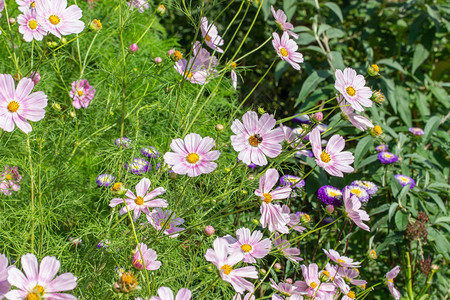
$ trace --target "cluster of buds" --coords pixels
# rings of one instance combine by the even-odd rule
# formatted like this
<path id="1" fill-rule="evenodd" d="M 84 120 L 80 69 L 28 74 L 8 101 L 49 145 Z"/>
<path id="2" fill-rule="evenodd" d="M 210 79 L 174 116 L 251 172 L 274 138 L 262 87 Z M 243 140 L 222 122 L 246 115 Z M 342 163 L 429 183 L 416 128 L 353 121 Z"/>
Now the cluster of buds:
<path id="1" fill-rule="evenodd" d="M 138 286 L 138 282 L 135 276 L 129 271 L 130 272 L 119 273 L 119 281 L 114 283 L 113 287 L 116 292 L 127 293 L 133 292 L 141 287 Z"/>
<path id="2" fill-rule="evenodd" d="M 427 215 L 423 212 L 419 212 L 417 220 L 412 224 L 413 223 L 408 223 L 405 233 L 407 237 L 411 240 L 422 240 L 422 241 L 425 245 L 427 242 L 428 237 L 428 233 L 426 225 L 429 221 L 429 219 Z"/>

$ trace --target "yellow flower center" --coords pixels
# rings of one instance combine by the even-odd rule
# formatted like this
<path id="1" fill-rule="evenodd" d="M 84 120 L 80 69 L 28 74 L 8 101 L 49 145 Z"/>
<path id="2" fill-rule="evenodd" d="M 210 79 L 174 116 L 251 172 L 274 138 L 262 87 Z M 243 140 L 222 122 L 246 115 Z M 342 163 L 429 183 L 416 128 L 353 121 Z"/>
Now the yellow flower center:
<path id="1" fill-rule="evenodd" d="M 236 62 L 232 62 L 231 65 L 232 68 L 236 68 L 237 67 L 237 63 Z"/>
<path id="2" fill-rule="evenodd" d="M 36 285 L 33 289 L 33 291 L 28 294 L 25 299 L 28 300 L 37 300 L 41 299 L 42 295 L 43 297 L 45 293 L 44 287 L 40 286 L 41 285 Z"/>
<path id="3" fill-rule="evenodd" d="M 211 39 L 209 35 L 206 35 L 205 40 L 209 42 L 211 41 Z"/>
<path id="4" fill-rule="evenodd" d="M 61 20 L 58 16 L 52 15 L 49 18 L 50 24 L 51 22 L 54 26 L 55 25 L 59 24 Z"/>
<path id="5" fill-rule="evenodd" d="M 176 50 L 173 55 L 173 56 L 176 61 L 180 60 L 183 56 L 181 52 L 177 50 Z"/>
<path id="6" fill-rule="evenodd" d="M 314 290 L 317 286 L 317 283 L 313 282 L 311 282 L 310 284 L 310 288 L 311 286 Z"/>
<path id="7" fill-rule="evenodd" d="M 121 277 L 121 281 L 126 284 L 129 285 L 131 285 L 137 283 L 137 281 L 134 276 L 131 272 L 125 272 Z"/>
<path id="8" fill-rule="evenodd" d="M 386 153 L 385 156 L 386 158 L 390 158 L 393 156 L 390 154 Z"/>
<path id="9" fill-rule="evenodd" d="M 350 86 L 346 88 L 346 91 L 348 95 L 353 96 L 357 93 L 356 92 L 354 88 Z"/>
<path id="10" fill-rule="evenodd" d="M 77 92 L 78 96 L 81 96 L 85 93 L 81 90 L 78 90 Z"/>
<path id="11" fill-rule="evenodd" d="M 323 273 L 325 275 L 328 277 L 330 277 L 330 273 L 328 271 L 324 270 Z"/>
<path id="12" fill-rule="evenodd" d="M 252 246 L 248 244 L 245 244 L 241 246 L 242 251 L 246 252 L 247 253 L 251 251 L 252 250 Z"/>
<path id="13" fill-rule="evenodd" d="M 29 19 L 28 25 L 31 30 L 35 30 L 37 28 L 38 24 L 36 20 L 32 19 L 30 21 Z"/>
<path id="14" fill-rule="evenodd" d="M 137 196 L 135 199 L 135 203 L 138 205 L 143 205 L 144 201 L 144 198 L 140 196 Z"/>
<path id="15" fill-rule="evenodd" d="M 393 283 L 393 279 L 389 279 L 386 281 Z"/>
<path id="16" fill-rule="evenodd" d="M 280 53 L 282 56 L 287 57 L 288 56 L 288 52 L 285 48 L 281 47 L 279 51 L 280 51 Z"/>
<path id="17" fill-rule="evenodd" d="M 231 266 L 226 264 L 227 265 L 222 266 L 221 269 L 223 269 L 225 274 L 228 275 L 231 273 L 232 269 L 232 268 Z"/>
<path id="18" fill-rule="evenodd" d="M 12 179 L 12 176 L 9 174 L 8 173 L 5 177 L 5 179 L 9 181 L 10 180 Z"/>
<path id="19" fill-rule="evenodd" d="M 269 193 L 265 193 L 263 194 L 264 198 L 263 201 L 267 203 L 267 204 L 271 203 L 272 199 L 272 195 Z"/>
<path id="20" fill-rule="evenodd" d="M 190 72 L 186 71 L 185 74 L 186 77 L 190 79 L 191 77 L 192 79 L 193 74 L 194 73 Z"/>
<path id="21" fill-rule="evenodd" d="M 8 105 L 8 110 L 11 112 L 16 112 L 19 108 L 20 107 L 19 103 L 15 101 L 11 101 Z"/>
<path id="22" fill-rule="evenodd" d="M 259 134 L 255 134 L 250 137 L 249 138 L 248 140 L 251 146 L 256 147 L 261 143 L 262 143 L 263 139 Z"/>
<path id="23" fill-rule="evenodd" d="M 361 190 L 354 188 L 350 190 L 351 193 L 355 195 L 360 196 L 361 194 Z"/>
<path id="24" fill-rule="evenodd" d="M 349 291 L 347 294 L 348 297 L 352 299 L 354 299 L 356 295 L 355 294 L 353 291 Z"/>
<path id="25" fill-rule="evenodd" d="M 340 263 L 345 263 L 345 261 L 339 258 L 339 259 L 336 260 Z"/>
<path id="26" fill-rule="evenodd" d="M 169 228 L 171 227 L 169 223 L 165 228 L 166 230 L 171 229 Z M 164 228 L 165 222 L 161 222 L 161 227 Z"/>
<path id="27" fill-rule="evenodd" d="M 372 64 L 371 67 L 377 72 L 379 72 L 379 66 L 376 64 Z"/>
<path id="28" fill-rule="evenodd" d="M 118 182 L 114 183 L 111 189 L 113 191 L 119 190 L 122 186 L 122 183 Z"/>
<path id="29" fill-rule="evenodd" d="M 379 125 L 375 125 L 373 129 L 376 135 L 380 135 L 382 133 L 382 129 Z"/>
<path id="30" fill-rule="evenodd" d="M 186 158 L 187 162 L 191 163 L 189 164 L 194 164 L 199 161 L 200 158 L 198 154 L 196 153 L 190 153 Z"/>
<path id="31" fill-rule="evenodd" d="M 39 298 L 39 295 L 33 292 L 29 293 L 26 297 L 25 300 L 39 300 L 40 296 Z"/>
<path id="32" fill-rule="evenodd" d="M 339 194 L 334 191 L 330 191 L 328 192 L 331 197 L 335 197 Z"/>
<path id="33" fill-rule="evenodd" d="M 311 219 L 309 214 L 306 214 L 306 213 L 302 216 L 305 218 L 309 221 Z"/>
<path id="34" fill-rule="evenodd" d="M 35 8 L 35 1 L 34 1 L 30 3 L 30 6 L 33 8 Z"/>
<path id="35" fill-rule="evenodd" d="M 323 151 L 320 156 L 321 160 L 326 163 L 330 162 L 331 160 L 331 158 L 329 154 L 325 151 Z"/>

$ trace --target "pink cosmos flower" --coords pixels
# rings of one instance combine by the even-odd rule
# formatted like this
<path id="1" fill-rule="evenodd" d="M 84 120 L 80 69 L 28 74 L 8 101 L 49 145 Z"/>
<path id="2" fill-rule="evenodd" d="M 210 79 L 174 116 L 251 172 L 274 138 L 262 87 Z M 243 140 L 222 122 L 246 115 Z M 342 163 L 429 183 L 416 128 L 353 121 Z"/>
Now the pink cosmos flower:
<path id="1" fill-rule="evenodd" d="M 272 200 L 279 200 L 288 198 L 292 190 L 289 186 L 279 187 L 273 190 L 272 189 L 278 181 L 279 177 L 278 171 L 275 169 L 268 169 L 264 175 L 260 178 L 259 185 L 259 189 L 255 190 L 255 195 L 259 197 L 262 201 L 260 210 L 261 212 L 261 217 L 260 221 L 263 228 L 269 227 L 268 228 L 270 232 L 278 231 L 282 233 L 288 233 L 289 229 L 286 225 L 290 220 L 289 213 L 283 213 L 279 204 L 272 204 Z"/>
<path id="2" fill-rule="evenodd" d="M 42 91 L 31 93 L 31 92 L 34 87 L 34 84 L 32 80 L 28 78 L 22 78 L 16 88 L 13 77 L 8 74 L 0 74 L 0 128 L 8 132 L 12 132 L 16 126 L 25 133 L 28 133 L 32 131 L 32 127 L 27 120 L 36 122 L 44 118 L 45 114 L 44 108 L 47 106 L 47 97 Z"/>
<path id="3" fill-rule="evenodd" d="M 157 258 L 157 253 L 153 249 L 149 248 L 143 243 L 139 243 L 139 247 L 137 246 L 136 245 L 135 253 L 133 257 L 132 263 L 135 268 L 142 270 L 144 269 L 144 263 L 145 265 L 145 269 L 150 270 L 156 270 L 160 268 L 161 266 L 161 262 L 156 260 Z M 139 248 L 140 247 L 142 253 L 142 257 Z"/>
<path id="4" fill-rule="evenodd" d="M 37 259 L 35 255 L 29 253 L 21 257 L 21 263 L 24 273 L 15 267 L 11 268 L 8 272 L 8 280 L 11 285 L 17 288 L 8 292 L 5 296 L 5 298 L 10 300 L 33 299 L 39 299 L 43 298 L 48 299 L 55 299 L 76 300 L 77 298 L 70 294 L 61 293 L 59 292 L 69 291 L 75 288 L 77 284 L 77 278 L 71 273 L 65 273 L 54 278 L 60 267 L 60 262 L 54 257 L 47 256 L 42 259 L 39 267 Z"/>
<path id="5" fill-rule="evenodd" d="M 297 63 L 303 63 L 304 59 L 302 54 L 297 51 L 298 47 L 297 43 L 293 40 L 289 39 L 289 34 L 286 32 L 283 33 L 281 40 L 278 34 L 274 32 L 273 37 L 272 43 L 274 48 L 277 52 L 278 56 L 283 60 L 290 64 L 295 70 L 300 70 L 300 65 Z"/>
<path id="6" fill-rule="evenodd" d="M 353 268 L 358 268 L 360 264 L 360 262 L 354 262 L 353 259 L 349 258 L 345 256 L 341 256 L 338 252 L 332 249 L 329 249 L 328 251 L 325 249 L 323 249 L 323 250 L 328 257 L 333 261 L 338 264 L 342 267 Z"/>
<path id="7" fill-rule="evenodd" d="M 213 249 L 207 249 L 205 256 L 206 260 L 214 264 L 220 272 L 220 275 L 223 280 L 229 282 L 233 287 L 237 293 L 242 293 L 246 290 L 253 293 L 254 289 L 254 284 L 244 279 L 245 278 L 251 278 L 255 279 L 258 278 L 258 273 L 255 267 L 251 266 L 234 269 L 232 267 L 243 259 L 243 255 L 239 250 L 229 254 L 228 250 L 229 244 L 225 238 L 216 238 L 213 243 Z"/>
<path id="8" fill-rule="evenodd" d="M 48 31 L 59 38 L 63 35 L 77 34 L 82 32 L 85 26 L 83 21 L 79 20 L 82 16 L 82 10 L 76 5 L 67 6 L 67 0 L 40 0 L 36 2 L 37 22 L 43 26 Z"/>
<path id="9" fill-rule="evenodd" d="M 165 211 L 160 208 L 155 208 L 150 215 L 147 215 L 147 220 L 156 230 L 160 231 L 164 226 L 164 234 L 169 235 L 169 237 L 174 238 L 180 234 L 176 233 L 186 229 L 181 227 L 176 227 L 184 223 L 184 219 L 180 218 L 176 218 L 176 214 L 169 210 Z"/>
<path id="10" fill-rule="evenodd" d="M 343 300 L 352 300 L 356 298 L 356 293 L 353 291 L 351 291 L 350 286 L 346 284 L 346 283 L 343 278 L 339 277 L 334 281 L 335 285 L 341 290 L 341 294 L 344 296 L 340 299 Z"/>
<path id="11" fill-rule="evenodd" d="M 271 283 L 271 287 L 273 288 L 285 297 L 282 297 L 277 294 L 273 294 L 272 296 L 272 300 L 281 300 L 285 299 L 296 300 L 303 300 L 303 298 L 299 290 L 294 286 L 290 284 L 281 282 L 278 285 L 271 277 L 270 279 Z"/>
<path id="12" fill-rule="evenodd" d="M 349 282 L 354 285 L 359 286 L 363 286 L 364 284 L 368 284 L 366 280 L 358 279 L 354 279 L 360 275 L 360 272 L 355 268 L 339 268 L 338 271 L 338 276 L 339 276 L 344 280 L 347 282 Z"/>
<path id="13" fill-rule="evenodd" d="M 46 34 L 47 36 L 47 30 L 45 30 L 43 26 L 37 22 L 36 10 L 27 9 L 23 11 L 23 14 L 19 15 L 17 19 L 19 26 L 19 33 L 23 34 L 23 38 L 26 42 L 30 42 L 34 39 L 40 42 Z"/>
<path id="14" fill-rule="evenodd" d="M 259 120 L 257 113 L 253 111 L 248 111 L 242 117 L 243 123 L 237 119 L 232 124 L 231 129 L 235 135 L 231 136 L 231 142 L 235 151 L 239 152 L 238 157 L 243 162 L 248 165 L 255 163 L 256 165 L 263 166 L 268 163 L 266 156 L 273 158 L 277 157 L 282 151 L 281 143 L 283 142 L 284 138 L 283 130 L 280 128 L 272 129 L 277 124 L 274 116 L 264 113 Z"/>
<path id="15" fill-rule="evenodd" d="M 233 70 L 231 70 L 231 75 L 232 85 L 234 90 L 237 90 L 237 75 L 235 71 Z"/>
<path id="16" fill-rule="evenodd" d="M 130 0 L 132 1 L 127 4 L 132 8 L 133 7 L 137 8 L 139 13 L 143 13 L 145 9 L 148 9 L 149 7 L 149 5 L 148 0 Z"/>
<path id="17" fill-rule="evenodd" d="M 79 81 L 73 81 L 72 84 L 72 89 L 69 93 L 69 94 L 72 99 L 74 108 L 79 109 L 82 107 L 86 109 L 89 105 L 93 98 L 94 98 L 96 90 L 91 86 L 89 84 L 87 79 L 82 79 Z"/>
<path id="18" fill-rule="evenodd" d="M 398 266 L 397 266 L 387 273 L 386 274 L 386 278 L 389 289 L 395 300 L 399 300 L 401 297 L 401 295 L 399 291 L 395 288 L 393 280 L 396 278 L 400 271 L 400 267 Z"/>
<path id="19" fill-rule="evenodd" d="M 350 196 L 350 190 L 348 189 L 344 191 L 343 198 L 345 208 L 347 216 L 359 227 L 364 230 L 369 231 L 370 231 L 370 228 L 362 221 L 368 221 L 371 219 L 370 218 L 366 211 L 360 209 L 361 207 L 361 203 L 356 196 Z"/>
<path id="20" fill-rule="evenodd" d="M 1 254 L 0 255 L 0 299 L 3 299 L 6 293 L 11 290 L 11 285 L 8 281 L 8 271 L 14 266 L 8 266 L 8 260 L 5 255 Z"/>
<path id="21" fill-rule="evenodd" d="M 20 182 L 22 178 L 22 177 L 18 172 L 18 168 L 17 166 L 13 167 L 9 167 L 9 165 L 7 165 L 4 172 L 0 173 L 0 192 L 1 192 L 7 196 L 12 194 L 12 191 L 18 191 L 20 188 Z"/>
<path id="22" fill-rule="evenodd" d="M 16 2 L 18 5 L 18 9 L 22 12 L 24 13 L 29 10 L 35 10 L 35 0 L 16 0 Z"/>
<path id="23" fill-rule="evenodd" d="M 191 133 L 185 136 L 184 140 L 180 139 L 173 139 L 170 146 L 174 152 L 167 152 L 164 156 L 165 163 L 166 163 L 172 167 L 172 171 L 178 174 L 186 174 L 190 177 L 196 177 L 202 174 L 209 174 L 217 168 L 217 163 L 213 162 L 220 156 L 220 152 L 217 150 L 210 151 L 215 145 L 215 141 L 210 137 L 202 138 L 198 133 Z"/>
<path id="24" fill-rule="evenodd" d="M 317 264 L 312 263 L 308 266 L 304 265 L 301 266 L 302 272 L 305 281 L 296 281 L 293 286 L 297 287 L 301 292 L 306 292 L 306 297 L 312 298 L 315 294 L 315 299 L 334 299 L 331 297 L 327 298 L 328 294 L 330 294 L 335 291 L 335 286 L 331 283 L 324 283 L 320 281 L 319 277 L 318 268 Z"/>
<path id="25" fill-rule="evenodd" d="M 297 255 L 300 255 L 300 250 L 297 248 L 290 248 L 290 243 L 286 240 L 282 239 L 278 233 L 276 232 L 274 237 L 273 242 L 277 249 L 281 251 L 284 256 L 289 260 L 295 263 L 299 261 L 300 261 L 304 260 Z"/>
<path id="26" fill-rule="evenodd" d="M 127 213 L 127 207 L 130 212 L 134 210 L 133 221 L 137 220 L 143 211 L 146 215 L 150 214 L 149 208 L 163 207 L 167 207 L 169 203 L 165 200 L 160 198 L 154 199 L 154 198 L 165 193 L 166 191 L 163 187 L 159 187 L 152 191 L 147 193 L 151 185 L 151 181 L 147 178 L 142 178 L 136 186 L 136 196 L 129 188 L 125 194 L 125 199 L 119 198 L 113 198 L 108 206 L 113 207 L 125 202 L 126 204 L 119 212 L 121 215 Z"/>
<path id="27" fill-rule="evenodd" d="M 354 162 L 354 157 L 352 153 L 348 151 L 342 151 L 345 146 L 345 140 L 339 135 L 333 135 L 330 139 L 326 146 L 325 150 L 322 150 L 321 138 L 320 133 L 318 128 L 314 128 L 310 136 L 310 140 L 312 147 L 313 153 L 316 158 L 316 162 L 319 166 L 324 168 L 326 172 L 334 176 L 343 177 L 343 172 L 348 173 L 355 171 L 350 165 Z"/>
<path id="28" fill-rule="evenodd" d="M 280 9 L 276 11 L 275 10 L 273 6 L 271 6 L 271 10 L 276 23 L 279 28 L 293 37 L 294 39 L 298 39 L 298 35 L 291 31 L 295 28 L 294 27 L 291 23 L 287 22 L 287 17 L 285 13 Z"/>
<path id="29" fill-rule="evenodd" d="M 174 67 L 180 75 L 181 75 L 187 80 L 194 84 L 200 84 L 202 85 L 208 83 L 210 78 L 214 77 L 216 72 L 215 67 L 217 65 L 218 61 L 216 57 L 211 55 L 206 49 L 202 48 L 200 42 L 196 41 L 193 47 L 193 56 L 189 60 L 189 62 L 183 58 L 177 61 L 174 65 Z"/>
<path id="30" fill-rule="evenodd" d="M 218 35 L 218 31 L 216 26 L 213 24 L 208 25 L 208 21 L 206 17 L 202 17 L 201 22 L 201 29 L 202 35 L 205 40 L 205 42 L 211 49 L 215 50 L 220 53 L 223 53 L 223 50 L 218 46 L 222 46 L 224 43 L 223 39 Z"/>
<path id="31" fill-rule="evenodd" d="M 350 68 L 345 68 L 343 73 L 340 69 L 335 71 L 336 82 L 335 83 L 335 88 L 343 95 L 346 100 L 356 111 L 360 112 L 364 110 L 362 106 L 368 107 L 372 107 L 372 101 L 369 99 L 372 95 L 372 90 L 368 87 L 364 86 L 366 82 L 363 75 L 358 75 L 354 69 Z"/>
<path id="32" fill-rule="evenodd" d="M 234 240 L 230 247 L 230 252 L 241 251 L 243 255 L 243 261 L 247 263 L 256 263 L 256 259 L 260 259 L 266 256 L 270 252 L 271 246 L 271 241 L 267 238 L 262 240 L 263 236 L 262 232 L 257 230 L 251 233 L 249 228 L 241 228 L 236 231 L 237 240 Z"/>
<path id="33" fill-rule="evenodd" d="M 294 230 L 299 232 L 303 232 L 306 228 L 302 226 L 300 226 L 301 222 L 300 218 L 297 214 L 293 213 L 291 214 L 290 208 L 287 205 L 283 204 L 281 212 L 283 214 L 289 214 L 290 220 L 287 224 L 290 228 Z"/>
<path id="34" fill-rule="evenodd" d="M 174 300 L 174 296 L 172 291 L 170 288 L 166 287 L 160 287 L 157 292 L 159 297 L 153 296 L 148 300 Z M 191 299 L 192 293 L 189 289 L 185 288 L 181 288 L 178 292 L 175 298 L 175 300 L 189 300 Z"/>
<path id="35" fill-rule="evenodd" d="M 244 298 L 242 298 L 242 296 L 238 293 L 236 293 L 232 299 L 233 300 L 254 300 L 256 299 L 254 295 L 252 294 L 254 293 L 249 293 L 245 294 Z"/>
<path id="36" fill-rule="evenodd" d="M 218 60 L 216 56 L 211 56 L 207 49 L 201 47 L 201 43 L 197 40 L 194 44 L 193 49 L 193 56 L 196 61 L 197 62 L 201 63 L 202 67 L 208 70 L 213 70 L 216 66 L 218 64 Z"/>
<path id="37" fill-rule="evenodd" d="M 371 123 L 372 122 L 363 116 L 356 113 L 354 113 L 354 109 L 347 103 L 342 95 L 337 95 L 338 103 L 341 109 L 343 115 L 345 119 L 347 119 L 358 129 L 362 131 L 364 131 L 368 129 L 368 128 L 372 128 L 375 126 Z"/>

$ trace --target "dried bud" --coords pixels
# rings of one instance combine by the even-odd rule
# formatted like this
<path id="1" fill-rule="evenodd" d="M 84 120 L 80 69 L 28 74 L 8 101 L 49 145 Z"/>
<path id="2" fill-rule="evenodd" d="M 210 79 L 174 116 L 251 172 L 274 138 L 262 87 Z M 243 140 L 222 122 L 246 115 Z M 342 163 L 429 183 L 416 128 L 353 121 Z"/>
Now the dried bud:
<path id="1" fill-rule="evenodd" d="M 419 211 L 418 213 L 417 220 L 418 220 L 424 223 L 429 223 L 429 219 L 426 213 L 422 211 Z"/>
<path id="2" fill-rule="evenodd" d="M 111 188 L 111 191 L 115 194 L 119 196 L 123 196 L 125 194 L 126 190 L 122 183 L 120 182 L 115 182 Z"/>
<path id="3" fill-rule="evenodd" d="M 157 64 L 161 64 L 162 62 L 162 58 L 160 57 L 156 57 L 154 60 L 155 63 Z"/>
<path id="4" fill-rule="evenodd" d="M 204 228 L 204 233 L 208 236 L 212 236 L 215 232 L 215 230 L 213 226 L 209 225 Z"/>
<path id="5" fill-rule="evenodd" d="M 223 131 L 224 127 L 222 124 L 217 124 L 215 128 L 217 129 L 215 130 L 220 132 Z"/>
<path id="6" fill-rule="evenodd" d="M 137 52 L 139 48 L 137 44 L 135 43 L 134 43 L 129 46 L 129 50 L 132 54 L 133 53 Z"/>
<path id="7" fill-rule="evenodd" d="M 432 262 L 430 257 L 426 257 L 428 258 L 420 260 L 418 262 L 421 273 L 426 276 L 430 273 L 431 269 L 431 264 Z"/>
<path id="8" fill-rule="evenodd" d="M 92 31 L 97 32 L 101 30 L 102 29 L 102 25 L 100 21 L 101 20 L 94 19 L 90 24 L 89 26 Z"/>
<path id="9" fill-rule="evenodd" d="M 373 64 L 367 68 L 369 69 L 367 70 L 369 75 L 373 77 L 376 77 L 380 75 L 379 72 L 380 71 L 378 65 L 374 64 Z"/>
<path id="10" fill-rule="evenodd" d="M 116 292 L 129 293 L 139 289 L 138 283 L 137 280 L 130 270 L 129 272 L 121 273 L 119 275 L 119 281 L 114 284 L 114 289 Z"/>

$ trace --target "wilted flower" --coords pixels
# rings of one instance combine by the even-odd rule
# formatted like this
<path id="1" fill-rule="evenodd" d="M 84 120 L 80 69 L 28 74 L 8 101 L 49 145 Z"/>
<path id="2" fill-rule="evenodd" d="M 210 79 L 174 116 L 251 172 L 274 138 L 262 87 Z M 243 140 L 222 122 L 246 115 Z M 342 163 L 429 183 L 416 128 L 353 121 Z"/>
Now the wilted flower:
<path id="1" fill-rule="evenodd" d="M 125 169 L 127 169 L 130 173 L 138 175 L 142 175 L 151 169 L 151 165 L 150 164 L 147 160 L 140 158 L 134 158 L 130 163 L 126 163 L 125 165 Z"/>
<path id="2" fill-rule="evenodd" d="M 190 300 L 192 295 L 192 293 L 189 289 L 185 288 L 180 289 L 177 294 L 175 298 L 171 289 L 167 287 L 160 287 L 157 292 L 158 292 L 159 297 L 153 296 L 148 300 Z"/>
<path id="3" fill-rule="evenodd" d="M 91 86 L 87 80 L 88 79 L 83 79 L 81 80 L 72 82 L 72 89 L 69 93 L 70 97 L 71 97 L 74 108 L 79 109 L 82 107 L 87 109 L 87 108 L 94 97 L 95 95 L 96 89 Z"/>
<path id="4" fill-rule="evenodd" d="M 23 35 L 23 39 L 27 42 L 31 42 L 34 38 L 37 41 L 41 41 L 46 34 L 47 36 L 47 31 L 37 20 L 36 10 L 32 9 L 23 10 L 23 14 L 19 15 L 17 19 L 19 26 L 19 32 Z"/>
<path id="5" fill-rule="evenodd" d="M 213 24 L 208 25 L 208 21 L 206 17 L 202 17 L 201 22 L 201 28 L 202 35 L 205 40 L 205 42 L 211 49 L 215 50 L 220 53 L 223 53 L 223 50 L 218 46 L 222 46 L 224 43 L 223 39 L 218 35 L 218 31 L 216 26 Z"/>
<path id="6" fill-rule="evenodd" d="M 372 93 L 369 87 L 364 86 L 366 82 L 363 75 L 357 75 L 356 71 L 351 68 L 345 68 L 343 73 L 339 68 L 335 73 L 336 78 L 335 87 L 344 97 L 347 102 L 357 111 L 360 112 L 364 110 L 362 106 L 368 107 L 372 107 L 372 102 L 370 99 Z"/>
<path id="7" fill-rule="evenodd" d="M 47 106 L 47 96 L 41 91 L 31 93 L 34 87 L 34 84 L 32 80 L 28 78 L 22 78 L 19 82 L 16 89 L 14 80 L 12 76 L 8 74 L 0 74 L 0 90 L 2 91 L 0 94 L 0 128 L 8 132 L 12 132 L 16 126 L 25 133 L 27 134 L 32 131 L 32 127 L 27 120 L 36 122 L 44 118 L 45 114 L 44 108 Z"/>
<path id="8" fill-rule="evenodd" d="M 271 6 L 271 10 L 276 23 L 278 28 L 292 36 L 294 39 L 298 39 L 298 35 L 292 31 L 294 27 L 291 23 L 287 22 L 287 17 L 285 13 L 280 9 L 276 11 L 275 10 L 273 6 Z"/>
<path id="9" fill-rule="evenodd" d="M 371 97 L 371 100 L 375 102 L 380 104 L 384 102 L 385 100 L 385 98 L 383 94 L 380 89 L 380 91 L 374 91 Z"/>
<path id="10" fill-rule="evenodd" d="M 236 235 L 237 239 L 232 238 L 229 242 L 230 244 L 230 252 L 238 251 L 242 252 L 243 256 L 243 261 L 247 263 L 256 263 L 256 259 L 260 259 L 266 256 L 270 252 L 271 246 L 271 242 L 269 238 L 263 239 L 263 233 L 257 230 L 252 232 L 247 228 L 241 228 L 236 231 Z"/>
<path id="11" fill-rule="evenodd" d="M 123 150 L 131 147 L 132 143 L 131 139 L 130 139 L 126 137 L 121 137 L 123 138 L 117 138 L 115 141 L 115 145 L 120 148 L 121 146 Z"/>
<path id="12" fill-rule="evenodd" d="M 378 189 L 377 185 L 374 183 L 370 181 L 366 181 L 356 180 L 352 182 L 351 185 L 356 185 L 365 189 L 369 195 L 372 195 L 376 193 Z"/>
<path id="13" fill-rule="evenodd" d="M 398 266 L 397 266 L 387 273 L 386 274 L 386 278 L 388 287 L 395 300 L 399 300 L 401 297 L 400 292 L 395 288 L 393 280 L 395 279 L 400 271 L 400 267 Z"/>
<path id="14" fill-rule="evenodd" d="M 97 185 L 100 187 L 108 187 L 114 183 L 115 178 L 113 175 L 109 174 L 101 174 L 97 176 L 96 181 Z"/>
<path id="15" fill-rule="evenodd" d="M 284 134 L 281 128 L 272 129 L 276 124 L 275 118 L 267 113 L 264 113 L 259 119 L 257 113 L 253 111 L 248 111 L 242 116 L 243 124 L 239 119 L 234 120 L 231 129 L 235 135 L 231 136 L 231 143 L 235 151 L 239 152 L 238 158 L 248 165 L 251 163 L 255 163 L 256 165 L 263 166 L 268 163 L 266 156 L 273 158 L 277 157 L 282 152 L 282 148 L 281 144 L 284 140 Z"/>
<path id="16" fill-rule="evenodd" d="M 141 154 L 149 158 L 156 158 L 160 156 L 161 154 L 157 149 L 156 147 L 150 146 L 149 147 L 145 147 L 141 149 Z"/>
<path id="17" fill-rule="evenodd" d="M 320 187 L 317 193 L 318 195 L 318 199 L 320 200 L 322 204 L 326 205 L 341 206 L 342 204 L 342 193 L 340 189 L 334 187 L 329 185 L 325 185 L 325 186 Z"/>
<path id="18" fill-rule="evenodd" d="M 344 193 L 346 189 L 350 191 L 350 196 L 356 196 L 359 201 L 363 202 L 367 202 L 369 199 L 369 194 L 366 189 L 358 185 L 350 185 L 344 187 Z"/>
<path id="19" fill-rule="evenodd" d="M 298 44 L 293 40 L 289 39 L 289 34 L 286 32 L 283 33 L 281 40 L 278 34 L 274 32 L 272 33 L 273 37 L 272 44 L 277 53 L 280 58 L 290 64 L 295 70 L 300 70 L 300 66 L 299 63 L 303 63 L 304 59 L 302 53 L 296 52 L 298 48 Z"/>
<path id="20" fill-rule="evenodd" d="M 156 270 L 160 268 L 161 266 L 161 262 L 156 260 L 157 258 L 157 253 L 153 249 L 149 248 L 143 243 L 139 243 L 139 247 L 137 244 L 134 255 L 132 263 L 134 267 L 138 269 L 143 270 L 145 264 L 145 269 L 150 270 Z M 142 251 L 142 255 L 141 257 L 141 253 Z M 140 252 L 139 250 L 140 247 Z"/>
<path id="21" fill-rule="evenodd" d="M 394 163 L 398 161 L 398 157 L 394 154 L 386 151 L 385 152 L 381 152 L 378 154 L 378 158 L 382 164 L 389 164 Z"/>
<path id="22" fill-rule="evenodd" d="M 420 128 L 416 127 L 410 127 L 409 130 L 410 133 L 416 136 L 422 136 L 424 134 L 424 130 Z"/>
<path id="23" fill-rule="evenodd" d="M 67 0 L 40 0 L 36 2 L 37 22 L 43 26 L 48 31 L 59 38 L 63 35 L 77 34 L 82 32 L 85 26 L 83 21 L 79 20 L 82 16 L 82 10 L 76 5 L 67 6 Z"/>
<path id="24" fill-rule="evenodd" d="M 184 219 L 180 218 L 177 218 L 175 213 L 170 210 L 165 211 L 159 208 L 154 209 L 150 215 L 147 215 L 147 220 L 155 229 L 159 231 L 164 228 L 164 234 L 169 235 L 169 237 L 174 238 L 180 234 L 176 233 L 183 230 L 186 228 L 178 227 L 176 226 L 180 225 L 184 223 Z"/>
<path id="25" fill-rule="evenodd" d="M 18 288 L 18 290 L 12 290 L 4 295 L 6 299 L 28 299 L 32 300 L 37 299 L 42 299 L 45 293 L 45 299 L 76 299 L 75 297 L 69 294 L 58 293 L 74 289 L 77 284 L 77 278 L 71 273 L 65 273 L 53 278 L 60 268 L 60 263 L 55 257 L 47 256 L 43 258 L 39 266 L 36 256 L 33 254 L 28 253 L 21 257 L 21 263 L 22 269 L 26 272 L 24 273 L 15 267 L 11 268 L 8 272 L 8 282 L 13 286 Z"/>
<path id="26" fill-rule="evenodd" d="M 116 292 L 129 293 L 139 289 L 138 282 L 135 276 L 129 271 L 130 272 L 119 273 L 119 281 L 115 283 L 113 287 Z"/>

